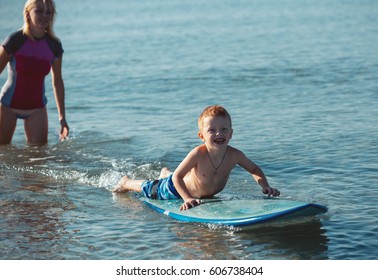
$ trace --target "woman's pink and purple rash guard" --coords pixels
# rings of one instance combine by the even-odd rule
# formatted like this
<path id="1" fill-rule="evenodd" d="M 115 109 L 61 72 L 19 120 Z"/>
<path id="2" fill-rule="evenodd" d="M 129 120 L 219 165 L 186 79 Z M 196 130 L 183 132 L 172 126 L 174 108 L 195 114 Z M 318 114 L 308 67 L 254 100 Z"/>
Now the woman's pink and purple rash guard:
<path id="1" fill-rule="evenodd" d="M 63 51 L 61 43 L 47 34 L 41 39 L 33 41 L 23 34 L 21 29 L 8 37 L 2 44 L 7 53 L 11 55 L 11 59 L 8 64 L 8 79 L 1 90 L 0 100 L 4 106 L 17 109 L 30 109 L 43 108 L 47 103 L 47 99 L 45 95 L 45 90 L 44 81 L 50 70 L 54 59 L 58 58 L 62 55 Z"/>

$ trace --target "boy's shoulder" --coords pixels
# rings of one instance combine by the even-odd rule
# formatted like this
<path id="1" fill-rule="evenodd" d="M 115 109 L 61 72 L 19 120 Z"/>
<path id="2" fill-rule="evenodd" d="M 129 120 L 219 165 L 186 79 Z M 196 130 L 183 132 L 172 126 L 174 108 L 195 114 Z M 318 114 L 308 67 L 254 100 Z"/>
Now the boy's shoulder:
<path id="1" fill-rule="evenodd" d="M 204 144 L 200 144 L 202 145 L 199 145 L 193 148 L 190 153 L 195 154 L 202 154 L 206 152 L 207 151 L 206 149 L 206 145 Z"/>
<path id="2" fill-rule="evenodd" d="M 240 150 L 234 147 L 230 146 L 228 146 L 228 151 L 229 155 L 237 157 L 245 157 L 244 151 L 243 153 L 241 150 Z"/>
<path id="3" fill-rule="evenodd" d="M 207 153 L 207 149 L 205 144 L 201 144 L 192 149 L 190 153 L 193 155 L 198 155 L 202 156 L 203 154 Z M 230 155 L 239 156 L 245 156 L 243 152 L 240 150 L 232 146 L 228 145 L 228 152 L 226 152 Z"/>
<path id="4" fill-rule="evenodd" d="M 232 146 L 228 145 L 228 152 L 234 153 L 241 152 L 240 150 Z"/>

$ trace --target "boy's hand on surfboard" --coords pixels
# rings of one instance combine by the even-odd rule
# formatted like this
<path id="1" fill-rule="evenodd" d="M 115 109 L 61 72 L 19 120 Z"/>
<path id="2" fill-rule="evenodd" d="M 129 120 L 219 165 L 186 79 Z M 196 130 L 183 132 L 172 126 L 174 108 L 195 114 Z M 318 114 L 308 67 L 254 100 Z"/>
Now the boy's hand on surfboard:
<path id="1" fill-rule="evenodd" d="M 180 210 L 187 210 L 193 207 L 200 205 L 200 201 L 197 199 L 190 198 L 186 199 L 184 203 L 181 205 Z"/>
<path id="2" fill-rule="evenodd" d="M 269 198 L 271 196 L 276 197 L 280 195 L 280 191 L 277 189 L 269 187 L 265 188 L 262 191 L 263 193 L 268 195 Z"/>

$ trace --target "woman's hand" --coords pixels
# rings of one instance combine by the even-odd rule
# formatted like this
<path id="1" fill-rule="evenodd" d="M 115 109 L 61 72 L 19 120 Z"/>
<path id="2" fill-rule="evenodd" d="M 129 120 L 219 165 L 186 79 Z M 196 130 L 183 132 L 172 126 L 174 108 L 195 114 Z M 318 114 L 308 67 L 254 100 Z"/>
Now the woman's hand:
<path id="1" fill-rule="evenodd" d="M 60 122 L 61 127 L 59 139 L 61 141 L 63 141 L 67 139 L 69 134 L 69 128 L 67 123 L 65 119 L 62 119 Z"/>

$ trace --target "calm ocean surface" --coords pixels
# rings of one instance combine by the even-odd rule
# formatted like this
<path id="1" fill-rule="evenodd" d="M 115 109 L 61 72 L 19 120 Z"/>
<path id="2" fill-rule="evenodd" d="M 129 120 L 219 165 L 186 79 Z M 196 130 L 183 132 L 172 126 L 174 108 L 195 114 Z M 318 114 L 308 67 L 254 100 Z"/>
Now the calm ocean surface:
<path id="1" fill-rule="evenodd" d="M 12 145 L 0 147 L 0 259 L 286 259 L 378 259 L 378 2 L 374 0 L 190 0 L 111 0 L 105 1 L 83 0 L 56 1 L 58 13 L 55 30 L 65 49 L 63 68 L 66 91 L 67 118 L 71 129 L 71 138 L 66 142 L 58 143 L 58 123 L 50 76 L 46 80 L 49 102 L 49 145 L 41 148 L 28 148 L 25 144 L 22 123 L 18 124 Z M 113 196 L 111 191 L 124 173 L 135 178 L 153 178 L 165 165 L 173 170 L 190 150 L 198 143 L 196 120 L 203 108 L 212 104 L 222 104 L 233 116 L 234 136 L 230 144 L 242 150 L 264 170 L 272 186 L 279 188 L 284 198 L 321 203 L 330 209 L 326 215 L 296 223 L 275 224 L 245 232 L 176 222 L 147 208 L 132 194 Z M 245 171 L 236 167 L 221 197 L 262 198 L 260 189 Z M 0 41 L 22 25 L 23 0 L 0 1 Z M 0 86 L 4 84 L 7 74 L 5 70 L 0 77 Z"/>

